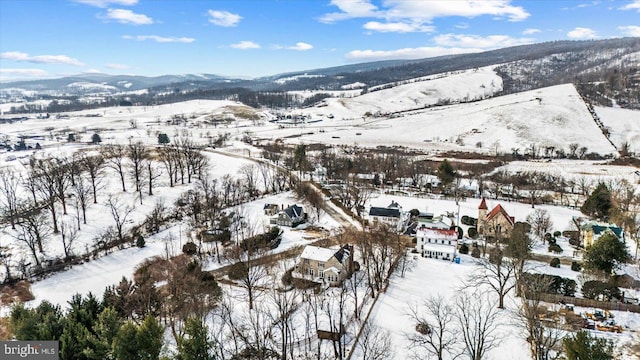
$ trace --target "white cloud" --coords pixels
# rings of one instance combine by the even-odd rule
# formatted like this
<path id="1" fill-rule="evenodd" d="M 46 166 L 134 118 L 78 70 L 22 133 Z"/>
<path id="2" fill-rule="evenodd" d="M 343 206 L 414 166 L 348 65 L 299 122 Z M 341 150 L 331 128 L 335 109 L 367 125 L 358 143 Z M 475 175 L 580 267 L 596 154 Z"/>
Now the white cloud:
<path id="1" fill-rule="evenodd" d="M 105 19 L 110 20 L 114 20 L 121 23 L 125 24 L 144 25 L 152 24 L 154 23 L 153 19 L 143 14 L 139 14 L 135 13 L 130 10 L 122 9 L 108 9 L 106 14 Z"/>
<path id="2" fill-rule="evenodd" d="M 288 47 L 285 49 L 300 51 L 305 51 L 313 49 L 313 46 L 310 44 L 302 42 L 298 42 L 293 46 Z"/>
<path id="3" fill-rule="evenodd" d="M 405 0 L 387 0 L 383 2 L 385 9 L 379 8 L 368 0 L 332 0 L 330 4 L 337 7 L 341 11 L 325 14 L 318 20 L 325 23 L 331 23 L 343 20 L 357 18 L 375 18 L 384 19 L 390 22 L 428 23 L 436 18 L 458 16 L 471 18 L 477 16 L 490 15 L 498 19 L 506 18 L 510 21 L 521 21 L 527 19 L 530 15 L 523 7 L 510 5 L 511 0 L 493 0 L 489 1 L 467 0 L 452 1 L 448 0 L 433 0 L 427 1 Z"/>
<path id="4" fill-rule="evenodd" d="M 577 27 L 573 30 L 568 32 L 567 35 L 569 38 L 578 39 L 592 39 L 597 37 L 597 34 L 593 29 L 580 27 Z"/>
<path id="5" fill-rule="evenodd" d="M 84 66 L 84 64 L 76 59 L 69 57 L 65 55 L 44 55 L 30 56 L 29 54 L 20 52 L 4 52 L 0 54 L 0 59 L 22 62 L 38 63 L 43 64 L 61 64 L 77 66 Z"/>
<path id="6" fill-rule="evenodd" d="M 635 26 L 632 25 L 628 26 L 621 26 L 617 28 L 626 36 L 636 37 L 640 37 L 640 26 Z"/>
<path id="7" fill-rule="evenodd" d="M 130 67 L 129 65 L 114 63 L 110 63 L 105 65 L 106 68 L 117 70 L 123 70 L 130 69 Z"/>
<path id="8" fill-rule="evenodd" d="M 331 4 L 339 8 L 342 12 L 329 13 L 322 16 L 319 20 L 325 23 L 331 23 L 342 20 L 353 18 L 376 17 L 384 17 L 382 12 L 380 12 L 376 6 L 370 3 L 370 0 L 331 0 Z"/>
<path id="9" fill-rule="evenodd" d="M 260 45 L 252 41 L 241 41 L 241 42 L 233 44 L 230 45 L 231 48 L 244 50 L 251 49 L 259 49 Z"/>
<path id="10" fill-rule="evenodd" d="M 132 6 L 138 3 L 138 0 L 71 0 L 74 2 L 88 5 L 102 8 L 106 8 L 107 7 L 111 4 L 126 6 Z"/>
<path id="11" fill-rule="evenodd" d="M 449 47 L 470 48 L 492 49 L 533 43 L 533 39 L 527 38 L 515 38 L 505 35 L 492 35 L 484 37 L 476 35 L 448 34 L 444 34 L 435 37 L 434 40 L 437 45 Z"/>
<path id="12" fill-rule="evenodd" d="M 620 8 L 622 10 L 635 10 L 639 12 L 640 12 L 640 0 L 633 0 L 628 4 Z"/>
<path id="13" fill-rule="evenodd" d="M 524 35 L 531 35 L 536 33 L 540 33 L 541 31 L 541 30 L 533 28 L 527 28 L 529 29 L 525 29 L 522 33 Z"/>
<path id="14" fill-rule="evenodd" d="M 216 25 L 226 27 L 232 27 L 237 25 L 242 18 L 240 15 L 231 13 L 227 11 L 213 10 L 209 10 L 208 13 L 210 17 L 209 22 Z"/>
<path id="15" fill-rule="evenodd" d="M 355 50 L 350 52 L 345 56 L 349 59 L 357 61 L 376 61 L 383 60 L 406 59 L 417 59 L 433 57 L 445 55 L 460 54 L 466 53 L 481 52 L 483 49 L 463 48 L 428 47 L 419 47 L 417 48 L 406 48 L 387 51 L 365 50 Z"/>
<path id="16" fill-rule="evenodd" d="M 366 23 L 363 27 L 368 30 L 380 32 L 396 32 L 400 33 L 419 32 L 431 32 L 436 29 L 432 26 L 426 26 L 419 23 L 411 23 L 395 22 L 381 23 L 376 21 L 372 21 Z"/>
<path id="17" fill-rule="evenodd" d="M 195 38 L 181 37 L 165 37 L 154 35 L 141 35 L 135 36 L 125 35 L 121 38 L 129 40 L 144 41 L 149 40 L 161 43 L 175 43 L 173 42 L 182 43 L 191 43 L 195 41 Z"/>
<path id="18" fill-rule="evenodd" d="M 39 69 L 22 69 L 4 68 L 0 68 L 0 73 L 2 74 L 21 75 L 37 77 L 45 76 L 47 73 L 46 71 Z"/>

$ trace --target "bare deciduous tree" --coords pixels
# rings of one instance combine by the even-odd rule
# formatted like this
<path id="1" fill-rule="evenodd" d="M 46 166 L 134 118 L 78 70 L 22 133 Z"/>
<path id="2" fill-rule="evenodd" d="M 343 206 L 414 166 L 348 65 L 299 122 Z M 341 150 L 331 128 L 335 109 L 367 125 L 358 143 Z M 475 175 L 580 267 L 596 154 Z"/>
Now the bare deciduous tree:
<path id="1" fill-rule="evenodd" d="M 538 276 L 534 277 L 528 277 L 526 282 L 521 282 L 520 287 L 520 293 L 522 301 L 522 306 L 518 312 L 518 316 L 520 324 L 524 328 L 530 347 L 532 358 L 536 360 L 550 360 L 555 358 L 551 357 L 553 348 L 560 344 L 564 336 L 564 331 L 543 323 L 542 319 L 546 316 L 546 307 L 542 305 L 540 295 L 546 292 L 551 285 L 552 277 L 547 277 Z"/>
<path id="2" fill-rule="evenodd" d="M 66 258 L 68 258 L 71 254 L 71 247 L 73 243 L 76 239 L 78 235 L 78 229 L 70 224 L 62 220 L 60 224 L 60 233 L 63 246 L 63 250 Z"/>
<path id="3" fill-rule="evenodd" d="M 124 206 L 115 196 L 110 196 L 107 202 L 107 206 L 108 206 L 115 223 L 115 227 L 119 243 L 121 247 L 125 243 L 125 237 L 124 226 L 130 214 L 133 212 L 134 208 L 130 206 Z"/>
<path id="4" fill-rule="evenodd" d="M 368 233 L 356 232 L 351 235 L 356 242 L 356 246 L 360 251 L 364 269 L 367 275 L 367 282 L 370 289 L 372 297 L 384 288 L 397 267 L 399 258 L 404 250 L 400 235 L 384 224 L 380 224 L 372 228 Z"/>
<path id="5" fill-rule="evenodd" d="M 488 293 L 475 293 L 463 292 L 456 300 L 456 318 L 458 323 L 464 346 L 464 353 L 472 360 L 480 360 L 485 358 L 487 352 L 499 344 L 499 340 L 496 335 L 496 331 L 498 327 L 498 310 L 494 307 Z"/>
<path id="6" fill-rule="evenodd" d="M 409 307 L 409 316 L 415 325 L 415 331 L 405 335 L 409 341 L 411 349 L 417 350 L 421 349 L 433 357 L 442 360 L 450 356 L 456 358 L 455 346 L 459 338 L 459 332 L 455 327 L 454 319 L 455 321 L 456 312 L 453 306 L 448 304 L 448 300 L 441 296 L 431 297 L 424 300 L 421 306 L 413 305 Z M 414 352 L 413 357 L 417 359 L 424 358 L 424 353 L 418 352 Z"/>
<path id="7" fill-rule="evenodd" d="M 123 192 L 126 192 L 125 176 L 126 174 L 126 167 L 127 149 L 122 145 L 116 144 L 104 146 L 101 150 L 102 154 L 105 161 L 106 166 L 116 171 L 120 178 Z"/>
<path id="8" fill-rule="evenodd" d="M 179 154 L 176 148 L 169 146 L 164 146 L 157 149 L 159 159 L 162 163 L 165 169 L 169 179 L 169 183 L 170 187 L 174 187 L 174 182 L 177 175 L 179 158 Z"/>
<path id="9" fill-rule="evenodd" d="M 536 235 L 538 239 L 544 242 L 544 235 L 552 229 L 553 223 L 549 214 L 547 210 L 541 209 L 536 209 L 534 212 L 528 215 L 526 221 L 530 224 L 533 231 Z"/>
<path id="10" fill-rule="evenodd" d="M 50 210 L 52 218 L 53 232 L 57 234 L 59 231 L 57 221 L 57 216 L 56 203 L 58 199 L 58 189 L 55 180 L 54 175 L 56 164 L 50 159 L 37 159 L 31 158 L 30 163 L 31 167 L 28 178 L 26 180 L 28 188 L 29 186 L 34 191 L 34 195 L 39 193 L 39 198 L 43 201 L 45 206 Z M 37 207 L 37 201 L 34 201 L 34 207 Z"/>
<path id="11" fill-rule="evenodd" d="M 79 160 L 83 168 L 87 173 L 90 179 L 91 184 L 92 188 L 93 198 L 93 203 L 97 205 L 97 194 L 98 190 L 102 188 L 102 182 L 104 178 L 104 170 L 105 160 L 102 155 L 93 155 L 91 156 L 83 152 Z"/>
<path id="12" fill-rule="evenodd" d="M 294 316 L 300 306 L 299 294 L 295 291 L 287 291 L 274 287 L 269 291 L 269 300 L 272 305 L 269 317 L 273 327 L 278 331 L 274 333 L 274 341 L 278 343 L 280 348 L 280 359 L 284 360 L 289 359 L 294 359 L 294 346 L 293 341 L 295 334 Z M 274 279 L 273 284 L 277 283 Z"/>
<path id="13" fill-rule="evenodd" d="M 153 188 L 157 181 L 157 180 L 162 174 L 161 170 L 157 168 L 152 160 L 149 159 L 145 160 L 146 168 L 146 172 L 145 174 L 147 178 L 148 188 L 148 195 L 151 196 L 153 195 Z"/>
<path id="14" fill-rule="evenodd" d="M 44 253 L 44 242 L 49 238 L 49 219 L 41 210 L 35 207 L 32 207 L 23 211 L 20 211 L 21 217 L 17 222 L 16 233 L 14 236 L 17 240 L 27 245 L 36 263 L 37 268 L 41 266 L 40 260 L 37 253 Z"/>
<path id="15" fill-rule="evenodd" d="M 8 220 L 12 229 L 16 230 L 15 224 L 17 219 L 18 201 L 18 191 L 21 180 L 20 174 L 9 168 L 0 168 L 0 205 L 4 214 L 4 218 Z"/>
<path id="16" fill-rule="evenodd" d="M 249 199 L 254 199 L 257 195 L 257 175 L 256 166 L 253 164 L 244 164 L 240 169 L 240 173 L 243 177 L 244 183 Z"/>
<path id="17" fill-rule="evenodd" d="M 355 346 L 359 349 L 361 358 L 369 360 L 382 360 L 389 359 L 393 357 L 392 343 L 389 331 L 381 328 L 380 327 L 369 322 L 365 322 L 363 325 Z"/>
<path id="18" fill-rule="evenodd" d="M 88 204 L 89 198 L 91 195 L 92 189 L 88 186 L 87 182 L 83 176 L 77 176 L 75 181 L 72 187 L 73 189 L 73 194 L 75 198 L 76 206 L 77 208 L 81 209 L 82 213 L 83 222 L 86 226 L 87 223 L 86 212 Z M 78 226 L 79 229 L 79 223 Z"/>
<path id="19" fill-rule="evenodd" d="M 127 151 L 127 156 L 130 160 L 129 173 L 134 183 L 136 192 L 141 192 L 142 184 L 144 175 L 145 167 L 145 161 L 149 156 L 149 152 L 147 148 L 140 142 L 128 144 Z"/>
<path id="20" fill-rule="evenodd" d="M 265 265 L 261 264 L 259 260 L 262 250 L 258 249 L 251 249 L 252 245 L 248 245 L 249 248 L 246 252 L 241 246 L 235 245 L 225 253 L 225 257 L 231 262 L 234 263 L 233 268 L 235 274 L 231 275 L 238 280 L 240 286 L 247 291 L 249 310 L 253 310 L 256 298 L 262 294 L 263 290 L 260 285 L 269 275 L 269 271 Z"/>
<path id="21" fill-rule="evenodd" d="M 504 309 L 504 297 L 516 286 L 515 277 L 516 265 L 513 259 L 505 257 L 502 250 L 495 248 L 490 251 L 489 258 L 481 258 L 476 260 L 476 265 L 477 269 L 472 274 L 465 282 L 467 286 L 473 288 L 487 285 L 495 292 L 498 297 L 498 309 Z"/>

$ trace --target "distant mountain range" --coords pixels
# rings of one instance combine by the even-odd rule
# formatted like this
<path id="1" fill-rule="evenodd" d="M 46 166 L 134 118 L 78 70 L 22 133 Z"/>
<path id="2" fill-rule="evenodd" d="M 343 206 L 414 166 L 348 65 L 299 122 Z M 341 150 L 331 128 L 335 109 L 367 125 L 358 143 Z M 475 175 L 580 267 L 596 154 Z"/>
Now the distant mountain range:
<path id="1" fill-rule="evenodd" d="M 288 73 L 253 79 L 229 78 L 211 74 L 168 75 L 153 77 L 123 75 L 85 74 L 55 79 L 12 82 L 0 84 L 0 101 L 5 102 L 63 98 L 73 104 L 77 97 L 91 95 L 101 96 L 112 103 L 124 99 L 133 104 L 165 103 L 195 98 L 246 98 L 255 99 L 247 105 L 276 105 L 281 103 L 266 104 L 264 94 L 302 90 L 333 91 L 356 87 L 365 92 L 370 87 L 396 83 L 423 76 L 494 65 L 504 82 L 504 94 L 513 93 L 565 83 L 575 83 L 582 96 L 602 105 L 610 105 L 614 102 L 625 107 L 640 108 L 640 37 L 585 41 L 558 41 L 513 47 L 479 53 L 446 56 L 416 60 L 397 60 L 365 63 Z"/>

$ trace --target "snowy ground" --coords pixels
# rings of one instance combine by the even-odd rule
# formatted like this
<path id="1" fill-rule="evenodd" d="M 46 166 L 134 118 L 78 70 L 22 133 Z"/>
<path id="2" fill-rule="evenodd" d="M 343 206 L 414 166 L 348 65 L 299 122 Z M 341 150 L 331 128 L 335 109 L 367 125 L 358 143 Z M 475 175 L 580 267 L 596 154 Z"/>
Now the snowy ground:
<path id="1" fill-rule="evenodd" d="M 219 134 L 229 134 L 232 139 L 240 139 L 246 135 L 262 139 L 281 138 L 291 143 L 316 142 L 338 145 L 358 145 L 372 147 L 383 144 L 407 146 L 434 152 L 453 150 L 489 153 L 502 152 L 510 153 L 514 149 L 520 149 L 521 154 L 531 144 L 541 147 L 551 146 L 567 151 L 570 142 L 589 147 L 588 151 L 603 154 L 615 153 L 615 149 L 602 134 L 573 85 L 567 84 L 499 97 L 491 97 L 502 89 L 501 79 L 489 67 L 479 69 L 412 79 L 403 84 L 347 98 L 338 97 L 326 99 L 322 105 L 293 111 L 292 113 L 309 115 L 316 122 L 294 126 L 267 122 L 275 117 L 269 111 L 255 110 L 233 101 L 194 100 L 158 106 L 118 107 L 88 110 L 68 113 L 69 118 L 31 119 L 1 126 L 0 139 L 6 136 L 14 142 L 19 135 L 33 135 L 41 138 L 27 141 L 33 146 L 37 141 L 44 145 L 66 140 L 66 133 L 73 132 L 86 143 L 94 132 L 100 133 L 104 143 L 138 141 L 150 144 L 157 143 L 157 133 L 166 133 L 172 138 L 187 136 L 197 143 L 207 143 Z M 632 145 L 637 142 L 640 112 L 620 109 L 597 108 L 600 119 L 612 132 L 612 139 L 617 146 L 624 139 Z M 228 124 L 211 125 L 206 123 L 209 117 L 235 120 Z M 167 123 L 176 116 L 185 117 L 185 122 L 173 126 Z M 448 98 L 453 105 L 425 108 Z M 365 114 L 386 114 L 401 111 L 392 117 L 365 117 Z M 457 104 L 474 99 L 486 99 L 481 101 Z"/>
<path id="2" fill-rule="evenodd" d="M 381 296 L 372 313 L 371 320 L 380 327 L 387 330 L 391 333 L 393 348 L 395 354 L 394 359 L 408 359 L 415 349 L 409 348 L 405 334 L 415 331 L 415 325 L 407 315 L 410 305 L 420 304 L 425 298 L 432 296 L 443 296 L 451 304 L 464 291 L 471 290 L 465 288 L 464 279 L 474 271 L 473 258 L 462 254 L 460 264 L 433 259 L 418 258 L 414 269 L 403 277 L 395 277 L 387 292 Z M 512 292 L 505 300 L 506 309 L 500 311 L 499 320 L 500 325 L 497 333 L 499 340 L 498 346 L 488 353 L 487 359 L 494 360 L 523 360 L 531 358 L 522 328 L 515 322 L 515 314 L 518 308 L 520 299 L 514 298 Z M 640 314 L 634 314 L 614 311 L 615 321 L 626 329 L 622 334 L 611 334 L 593 331 L 594 335 L 607 337 L 614 340 L 619 348 L 635 343 L 638 339 L 640 327 Z M 636 359 L 631 355 L 623 355 L 621 359 Z"/>

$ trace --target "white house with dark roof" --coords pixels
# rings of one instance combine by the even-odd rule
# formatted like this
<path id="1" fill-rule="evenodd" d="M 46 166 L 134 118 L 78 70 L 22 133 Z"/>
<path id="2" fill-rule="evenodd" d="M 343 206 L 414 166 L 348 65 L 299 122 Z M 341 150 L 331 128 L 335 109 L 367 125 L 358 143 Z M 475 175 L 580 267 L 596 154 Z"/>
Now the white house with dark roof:
<path id="1" fill-rule="evenodd" d="M 271 222 L 276 224 L 282 226 L 294 227 L 302 223 L 306 220 L 306 216 L 304 211 L 302 207 L 294 204 L 287 207 L 279 212 L 277 216 Z"/>
<path id="2" fill-rule="evenodd" d="M 406 215 L 403 213 L 402 208 L 396 201 L 392 201 L 392 203 L 386 207 L 371 207 L 369 211 L 369 221 L 373 224 L 380 223 L 385 224 L 391 228 L 399 232 L 403 231 L 406 221 Z"/>
<path id="3" fill-rule="evenodd" d="M 416 250 L 420 253 L 422 257 L 433 258 L 453 261 L 457 255 L 458 235 L 457 230 L 434 229 L 421 226 L 416 231 Z"/>
<path id="4" fill-rule="evenodd" d="M 300 256 L 292 274 L 293 276 L 332 286 L 338 285 L 349 275 L 353 268 L 353 246 L 345 245 L 337 250 L 315 246 L 307 245 Z"/>

